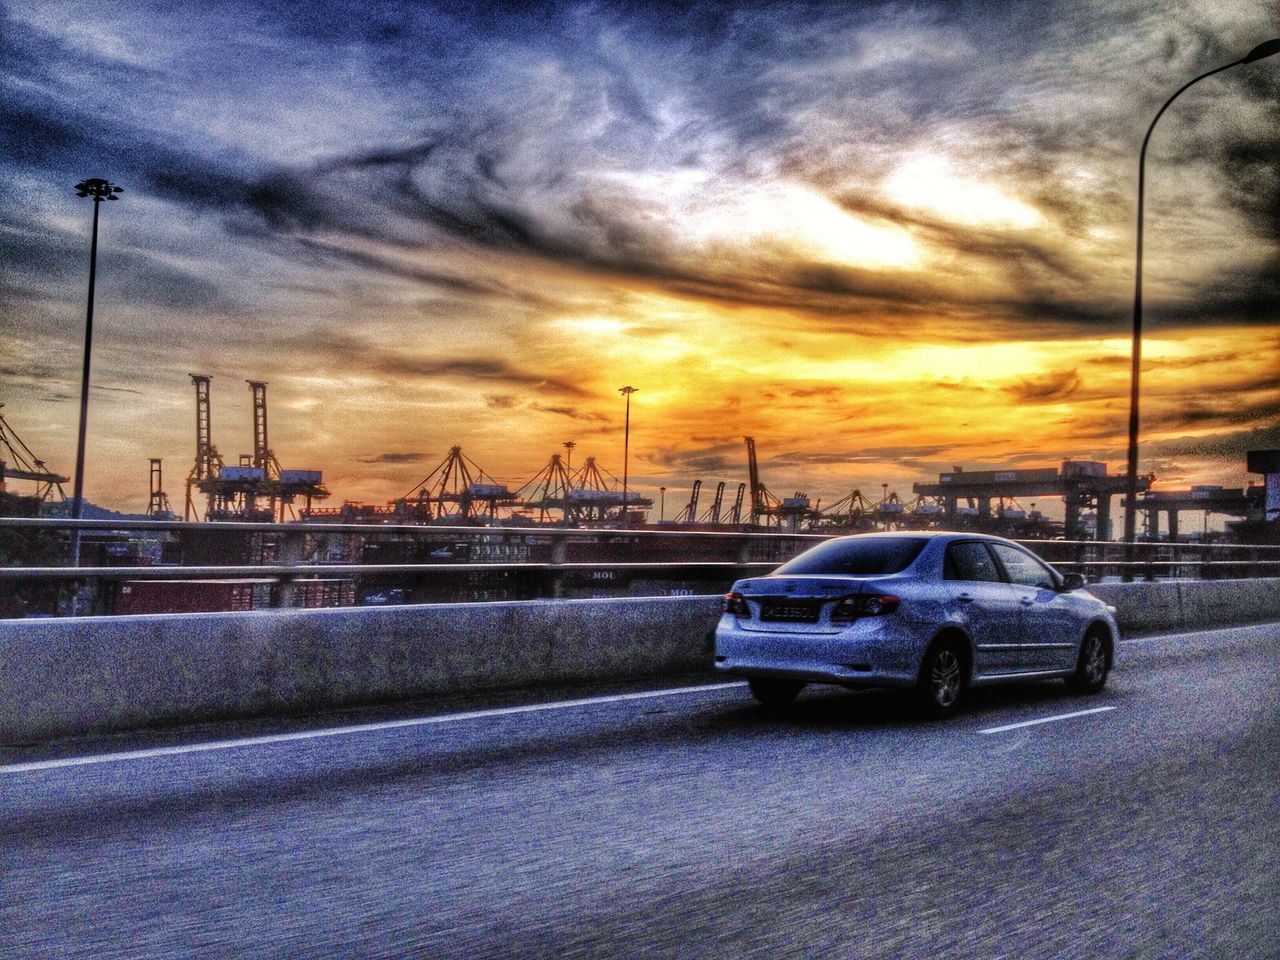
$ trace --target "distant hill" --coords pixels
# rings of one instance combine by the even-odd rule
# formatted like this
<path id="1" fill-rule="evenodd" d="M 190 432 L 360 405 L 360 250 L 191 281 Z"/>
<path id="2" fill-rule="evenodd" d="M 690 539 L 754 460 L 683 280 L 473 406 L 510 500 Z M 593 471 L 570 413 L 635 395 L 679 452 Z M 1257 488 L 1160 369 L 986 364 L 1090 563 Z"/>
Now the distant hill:
<path id="1" fill-rule="evenodd" d="M 148 519 L 145 514 L 134 514 L 117 512 L 97 505 L 85 500 L 82 512 L 82 518 L 88 520 L 127 521 Z M 69 518 L 71 513 L 70 500 L 61 503 L 45 505 L 41 515 L 53 518 Z"/>

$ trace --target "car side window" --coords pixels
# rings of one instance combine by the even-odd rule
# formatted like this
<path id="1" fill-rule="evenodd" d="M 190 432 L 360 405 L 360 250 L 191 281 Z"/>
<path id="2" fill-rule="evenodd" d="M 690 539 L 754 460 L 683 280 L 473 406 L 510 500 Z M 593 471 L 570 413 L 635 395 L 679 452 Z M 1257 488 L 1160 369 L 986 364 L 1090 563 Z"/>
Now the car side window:
<path id="1" fill-rule="evenodd" d="M 963 541 L 950 544 L 947 549 L 944 572 L 947 580 L 990 581 L 998 582 L 1002 580 L 1001 574 L 985 544 L 974 541 Z"/>
<path id="2" fill-rule="evenodd" d="M 1014 584 L 1052 590 L 1057 588 L 1057 582 L 1052 572 L 1045 564 L 1029 554 L 1015 548 L 996 543 L 991 545 L 998 557 L 1010 581 Z"/>

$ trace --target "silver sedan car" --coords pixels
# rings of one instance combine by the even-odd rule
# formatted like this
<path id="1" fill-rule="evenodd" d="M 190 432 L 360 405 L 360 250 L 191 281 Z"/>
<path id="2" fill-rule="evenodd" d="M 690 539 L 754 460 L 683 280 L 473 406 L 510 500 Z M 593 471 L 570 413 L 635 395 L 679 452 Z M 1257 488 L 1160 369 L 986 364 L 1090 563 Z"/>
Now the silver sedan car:
<path id="1" fill-rule="evenodd" d="M 822 542 L 767 575 L 738 581 L 724 600 L 724 611 L 715 633 L 715 664 L 718 671 L 747 678 L 754 697 L 769 706 L 788 704 L 807 683 L 914 688 L 925 710 L 938 717 L 953 713 L 967 687 L 1037 678 L 1064 678 L 1072 691 L 1097 694 L 1105 685 L 1119 636 L 1113 609 L 1084 590 L 1080 574 L 1062 575 L 1019 544 L 999 537 L 966 533 L 902 533 L 854 535 Z"/>

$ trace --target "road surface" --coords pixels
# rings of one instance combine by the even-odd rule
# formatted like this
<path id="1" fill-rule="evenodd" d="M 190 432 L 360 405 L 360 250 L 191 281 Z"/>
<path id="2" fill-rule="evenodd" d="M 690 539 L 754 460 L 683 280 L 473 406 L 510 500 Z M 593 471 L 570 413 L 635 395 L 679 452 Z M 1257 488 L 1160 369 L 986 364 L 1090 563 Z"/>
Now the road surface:
<path id="1" fill-rule="evenodd" d="M 755 707 L 740 684 L 668 691 L 631 687 L 587 699 L 422 717 L 319 718 L 309 727 L 238 727 L 90 741 L 0 752 L 0 958 L 421 957 L 671 957 L 1280 958 L 1280 626 L 1254 626 L 1126 641 L 1108 688 L 1100 697 L 1073 698 L 1056 682 L 976 692 L 964 714 L 943 724 L 918 720 L 898 693 L 809 690 L 784 714 Z"/>

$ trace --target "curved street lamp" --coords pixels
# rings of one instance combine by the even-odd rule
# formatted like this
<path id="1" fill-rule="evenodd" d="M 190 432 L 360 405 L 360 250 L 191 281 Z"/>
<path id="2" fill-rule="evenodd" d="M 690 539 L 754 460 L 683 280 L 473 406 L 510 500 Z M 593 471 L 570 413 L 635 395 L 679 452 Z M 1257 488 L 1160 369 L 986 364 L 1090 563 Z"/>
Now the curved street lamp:
<path id="1" fill-rule="evenodd" d="M 1131 362 L 1131 375 L 1125 525 L 1124 537 L 1126 544 L 1133 545 L 1136 534 L 1137 469 L 1139 425 L 1139 386 L 1141 355 L 1143 237 L 1144 215 L 1145 161 L 1147 147 L 1157 121 L 1178 96 L 1197 82 L 1238 65 L 1249 63 L 1280 53 L 1280 37 L 1258 45 L 1242 58 L 1201 74 L 1183 85 L 1168 98 L 1156 114 L 1146 132 L 1140 152 L 1138 188 L 1135 286 Z M 1126 560 L 1133 560 L 1131 545 L 1127 551 Z"/>
<path id="2" fill-rule="evenodd" d="M 624 470 L 622 500 L 622 516 L 624 529 L 629 528 L 629 519 L 627 511 L 629 436 L 629 412 L 631 395 L 639 389 L 628 385 L 621 388 L 617 391 L 626 397 L 626 413 L 624 433 Z"/>
<path id="3" fill-rule="evenodd" d="M 75 184 L 76 195 L 81 198 L 92 198 L 94 205 L 92 228 L 91 250 L 80 404 L 80 412 L 72 510 L 72 519 L 78 520 L 82 518 L 84 460 L 90 368 L 99 214 L 100 203 L 104 200 L 116 201 L 123 189 L 101 178 L 89 178 Z M 71 565 L 79 565 L 80 530 L 74 529 L 71 538 Z"/>

